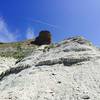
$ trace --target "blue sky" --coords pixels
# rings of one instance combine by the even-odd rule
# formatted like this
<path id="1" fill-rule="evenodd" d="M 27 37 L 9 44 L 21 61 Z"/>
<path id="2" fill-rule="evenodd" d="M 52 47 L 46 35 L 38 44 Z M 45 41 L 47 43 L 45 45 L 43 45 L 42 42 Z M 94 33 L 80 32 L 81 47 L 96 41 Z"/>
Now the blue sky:
<path id="1" fill-rule="evenodd" d="M 51 31 L 53 38 L 53 42 L 61 41 L 62 40 L 66 38 L 78 35 L 81 35 L 85 37 L 91 41 L 96 45 L 99 46 L 100 44 L 100 0 L 0 0 L 0 41 L 8 42 L 15 41 L 23 40 L 28 39 L 34 36 L 36 37 L 41 30 L 47 30 Z M 37 23 L 36 20 L 42 21 L 43 23 Z M 46 25 L 45 23 L 51 24 L 49 25 Z M 52 27 L 50 25 L 53 25 L 56 27 Z"/>

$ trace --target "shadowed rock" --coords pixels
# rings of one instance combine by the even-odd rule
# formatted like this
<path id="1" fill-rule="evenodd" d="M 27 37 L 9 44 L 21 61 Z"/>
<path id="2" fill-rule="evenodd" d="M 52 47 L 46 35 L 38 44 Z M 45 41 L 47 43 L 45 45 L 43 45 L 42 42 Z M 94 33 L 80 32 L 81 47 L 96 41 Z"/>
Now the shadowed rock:
<path id="1" fill-rule="evenodd" d="M 0 75 L 0 81 L 6 76 L 10 75 L 11 74 L 16 74 L 23 70 L 24 70 L 31 67 L 30 65 L 19 65 L 18 67 L 12 68 L 9 69 L 4 72 L 3 71 Z"/>
<path id="2" fill-rule="evenodd" d="M 32 41 L 31 44 L 35 44 L 41 46 L 39 45 L 43 45 L 47 44 L 47 45 L 51 43 L 51 33 L 48 31 L 42 31 L 40 32 L 38 37 L 36 37 L 35 41 Z"/>
<path id="3" fill-rule="evenodd" d="M 47 66 L 51 65 L 60 64 L 64 64 L 64 66 L 71 66 L 75 64 L 81 63 L 82 62 L 89 61 L 93 58 L 88 57 L 84 58 L 85 57 L 81 58 L 75 58 L 77 59 L 73 58 L 62 58 L 50 60 L 44 60 L 46 61 L 37 62 L 39 63 L 34 66 L 40 66 L 49 65 Z"/>

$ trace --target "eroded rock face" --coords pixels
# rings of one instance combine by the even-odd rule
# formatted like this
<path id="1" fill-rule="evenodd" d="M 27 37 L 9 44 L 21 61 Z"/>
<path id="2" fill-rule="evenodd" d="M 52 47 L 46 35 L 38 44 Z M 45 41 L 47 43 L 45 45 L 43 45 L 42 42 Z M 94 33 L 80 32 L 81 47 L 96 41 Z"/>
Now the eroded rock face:
<path id="1" fill-rule="evenodd" d="M 100 100 L 100 52 L 97 48 L 92 45 L 90 45 L 89 41 L 85 41 L 83 38 L 75 37 L 74 38 L 70 38 L 59 43 L 55 45 L 54 44 L 54 48 L 50 48 L 50 50 L 45 52 L 43 52 L 45 48 L 45 45 L 41 46 L 36 50 L 29 56 L 25 58 L 20 61 L 12 68 L 3 71 L 3 72 L 0 76 L 1 80 L 0 81 L 0 100 L 91 100 Z"/>
<path id="2" fill-rule="evenodd" d="M 38 37 L 36 37 L 35 41 L 32 42 L 32 44 L 35 44 L 40 46 L 41 45 L 47 45 L 51 43 L 51 33 L 48 31 L 42 31 L 40 32 Z"/>
<path id="3" fill-rule="evenodd" d="M 0 75 L 7 70 L 9 70 L 9 69 L 14 67 L 15 66 L 15 62 L 18 60 L 11 57 L 5 58 L 7 57 L 0 57 Z"/>

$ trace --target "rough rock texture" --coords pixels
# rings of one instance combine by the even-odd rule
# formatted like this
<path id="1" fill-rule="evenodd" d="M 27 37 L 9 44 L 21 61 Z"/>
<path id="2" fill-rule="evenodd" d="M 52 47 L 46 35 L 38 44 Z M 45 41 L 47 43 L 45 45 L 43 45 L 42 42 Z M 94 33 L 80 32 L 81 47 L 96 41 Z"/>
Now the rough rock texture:
<path id="1" fill-rule="evenodd" d="M 10 68 L 15 67 L 15 62 L 18 60 L 10 57 L 9 58 L 1 57 L 0 57 L 0 75 L 7 70 L 12 69 Z"/>
<path id="2" fill-rule="evenodd" d="M 44 45 L 52 43 L 51 42 L 51 33 L 48 31 L 42 31 L 40 32 L 38 37 L 36 37 L 35 41 L 31 42 L 31 44 L 35 44 L 41 46 L 39 45 Z"/>
<path id="3" fill-rule="evenodd" d="M 23 59 L 16 64 L 13 68 L 8 69 L 1 71 L 4 72 L 0 74 L 0 100 L 100 100 L 100 50 L 92 45 L 91 43 L 83 38 L 79 37 L 74 37 L 63 41 L 55 45 L 54 48 L 50 48 L 48 52 L 48 50 L 44 52 L 45 46 L 44 45 L 40 47 L 36 50 L 29 56 Z"/>

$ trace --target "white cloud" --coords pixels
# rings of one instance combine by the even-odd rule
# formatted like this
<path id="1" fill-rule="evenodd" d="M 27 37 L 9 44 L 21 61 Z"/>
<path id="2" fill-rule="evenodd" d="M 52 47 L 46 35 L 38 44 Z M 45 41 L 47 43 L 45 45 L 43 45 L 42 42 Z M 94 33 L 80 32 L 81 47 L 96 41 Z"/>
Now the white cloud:
<path id="1" fill-rule="evenodd" d="M 7 24 L 3 18 L 1 16 L 0 18 L 0 42 L 11 42 L 16 41 L 16 37 L 15 34 L 9 31 Z"/>
<path id="2" fill-rule="evenodd" d="M 34 34 L 34 30 L 33 29 L 29 27 L 27 30 L 26 34 L 26 38 L 29 39 L 33 39 L 35 37 Z"/>

